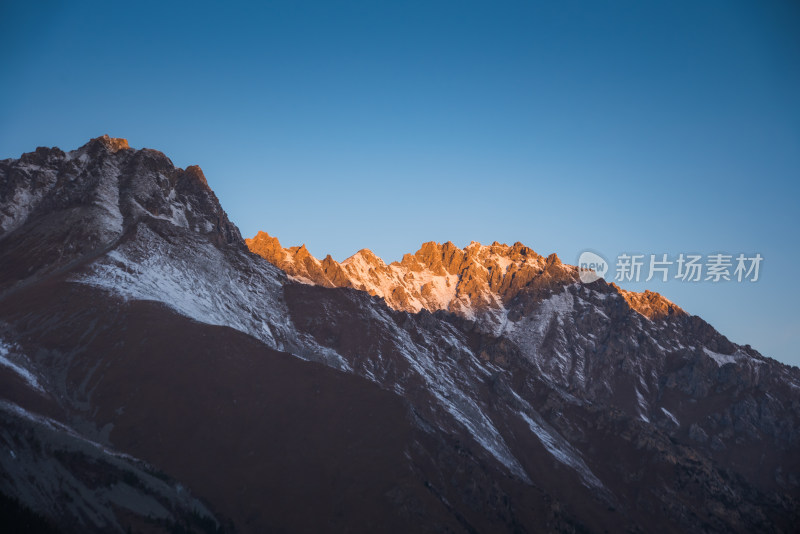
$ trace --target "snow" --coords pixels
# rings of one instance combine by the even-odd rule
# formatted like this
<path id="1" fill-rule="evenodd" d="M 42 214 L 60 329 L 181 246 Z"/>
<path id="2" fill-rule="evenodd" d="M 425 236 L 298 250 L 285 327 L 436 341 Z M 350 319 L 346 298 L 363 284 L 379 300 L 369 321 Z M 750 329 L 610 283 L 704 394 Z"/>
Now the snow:
<path id="1" fill-rule="evenodd" d="M 297 275 L 288 275 L 288 278 L 293 281 L 305 285 L 316 285 L 313 281 L 305 277 Z"/>
<path id="2" fill-rule="evenodd" d="M 371 313 L 374 319 L 382 322 L 393 337 L 394 344 L 399 349 L 411 368 L 426 384 L 427 390 L 431 392 L 436 400 L 460 425 L 464 427 L 481 446 L 510 471 L 523 480 L 531 482 L 519 462 L 513 455 L 496 427 L 481 407 L 469 394 L 470 382 L 481 366 L 464 369 L 451 358 L 439 358 L 418 344 L 414 343 L 406 330 L 397 327 L 383 309 L 370 307 Z M 465 341 L 458 339 L 455 329 L 445 333 L 436 332 L 451 344 L 451 348 L 469 353 L 468 363 L 478 360 L 467 350 Z M 449 324 L 444 328 L 453 328 Z M 433 342 L 429 338 L 426 343 Z"/>
<path id="3" fill-rule="evenodd" d="M 560 318 L 570 313 L 574 310 L 574 298 L 572 294 L 569 290 L 569 286 L 565 286 L 563 291 L 552 296 L 541 303 L 539 309 L 539 317 L 548 319 L 547 321 L 538 321 L 539 332 L 543 332 L 546 324 L 549 324 L 549 319 L 555 317 Z"/>
<path id="4" fill-rule="evenodd" d="M 104 289 L 125 299 L 158 301 L 182 315 L 203 323 L 230 327 L 253 336 L 275 349 L 289 351 L 305 359 L 314 359 L 342 370 L 348 370 L 348 363 L 334 351 L 320 346 L 308 336 L 299 333 L 291 323 L 282 295 L 281 278 L 278 270 L 267 262 L 255 259 L 248 254 L 237 255 L 232 258 L 201 237 L 189 234 L 181 238 L 180 244 L 169 242 L 142 224 L 136 227 L 136 238 L 127 241 L 93 264 L 89 273 L 73 277 L 71 281 Z M 242 261 L 242 265 L 232 264 L 236 260 Z"/>
<path id="5" fill-rule="evenodd" d="M 735 355 L 728 355 L 717 353 L 708 349 L 704 347 L 703 349 L 705 353 L 717 363 L 720 367 L 727 364 L 732 363 L 736 363 L 737 359 L 736 359 Z"/>
<path id="6" fill-rule="evenodd" d="M 105 230 L 110 230 L 111 234 L 118 235 L 122 233 L 123 225 L 123 218 L 119 206 L 119 180 L 118 175 L 119 171 L 109 163 L 103 168 L 103 172 L 95 189 L 97 195 L 93 203 L 107 213 L 103 219 L 102 228 Z"/>
<path id="7" fill-rule="evenodd" d="M 405 388 L 423 389 L 437 423 L 445 429 L 463 428 L 497 461 L 523 480 L 530 480 L 497 428 L 505 428 L 478 396 L 488 377 L 508 371 L 475 357 L 462 333 L 446 322 L 415 330 L 413 337 L 384 307 L 369 304 L 358 309 L 381 323 L 381 336 L 385 331 L 392 339 L 385 341 L 402 356 L 386 364 L 379 349 L 364 356 L 345 357 L 293 325 L 283 294 L 285 284 L 312 282 L 302 277 L 288 278 L 265 260 L 219 248 L 197 233 L 213 231 L 214 225 L 189 204 L 181 204 L 174 189 L 167 192 L 156 216 L 131 199 L 143 217 L 131 237 L 70 280 L 101 288 L 122 298 L 160 302 L 184 316 L 206 324 L 226 326 L 255 337 L 271 347 L 368 378 L 382 386 L 402 393 Z M 574 328 L 581 315 L 587 312 L 595 323 L 608 324 L 611 320 L 602 307 L 620 296 L 584 290 L 582 284 L 570 284 L 538 303 L 526 317 L 512 322 L 501 298 L 491 290 L 475 298 L 486 301 L 491 308 L 483 312 L 469 297 L 456 291 L 461 279 L 457 274 L 435 274 L 432 270 L 413 271 L 397 263 L 389 264 L 360 252 L 340 263 L 354 285 L 385 299 L 399 286 L 407 290 L 411 310 L 450 310 L 480 321 L 480 328 L 508 337 L 541 373 L 542 379 L 566 386 L 584 386 L 593 362 L 587 360 L 603 338 Z M 528 405 L 519 415 L 555 460 L 577 471 L 587 486 L 602 487 L 576 450 Z M 118 168 L 101 168 L 94 203 L 102 215 L 97 223 L 117 234 L 123 227 L 119 203 Z M 520 263 L 477 244 L 479 268 L 498 268 L 504 274 Z M 640 385 L 635 391 L 641 419 L 648 422 L 648 403 L 640 388 L 652 399 L 644 379 L 653 369 L 638 361 L 631 364 L 640 377 Z M 34 387 L 41 388 L 28 367 L 8 358 L 8 349 L 0 354 L 0 363 L 26 379 Z M 23 208 L 11 220 L 19 220 L 26 206 L 37 202 L 26 190 L 16 191 Z M 150 219 L 161 219 L 188 231 L 161 232 L 165 225 L 153 223 Z M 704 351 L 720 365 L 736 361 L 735 357 Z M 662 353 L 667 350 L 651 335 L 642 352 L 656 346 Z M 537 265 L 544 261 L 531 257 L 522 262 Z M 627 339 L 626 346 L 638 346 L 636 338 Z M 662 407 L 663 413 L 677 424 L 677 419 Z M 7 210 L 0 212 L 3 224 L 9 216 Z M 650 329 L 637 317 L 640 330 Z"/>
<path id="8" fill-rule="evenodd" d="M 547 430 L 544 423 L 540 424 L 523 412 L 519 412 L 520 417 L 524 420 L 548 452 L 559 462 L 571 468 L 577 472 L 587 487 L 602 488 L 603 484 L 592 472 L 582 459 L 579 454 L 567 441 L 553 430 Z"/>
<path id="9" fill-rule="evenodd" d="M 186 213 L 187 211 L 191 213 L 191 205 L 182 203 L 176 200 L 175 190 L 172 189 L 166 198 L 170 202 L 169 207 L 169 215 L 165 214 L 156 215 L 147 210 L 133 198 L 128 199 L 129 204 L 134 207 L 138 216 L 162 220 L 169 222 L 176 227 L 189 229 L 190 225 Z M 214 225 L 209 221 L 205 219 L 200 222 L 201 226 L 195 224 L 192 230 L 196 233 L 209 233 L 214 229 Z"/>
<path id="10" fill-rule="evenodd" d="M 102 452 L 109 455 L 129 460 L 135 460 L 130 455 L 109 449 L 103 445 L 87 438 L 70 427 L 62 423 L 48 417 L 31 412 L 16 404 L 5 400 L 0 400 L 0 410 L 16 416 L 44 426 L 50 429 L 64 432 L 70 436 L 91 445 Z"/>
<path id="11" fill-rule="evenodd" d="M 514 263 L 511 259 L 505 256 L 494 254 L 489 255 L 489 259 L 495 262 L 499 266 L 502 273 L 506 273 L 511 265 Z"/>
<path id="12" fill-rule="evenodd" d="M 7 198 L 6 202 L 0 204 L 0 233 L 12 231 L 25 223 L 29 215 L 36 207 L 41 200 L 49 191 L 52 184 L 56 180 L 54 172 L 48 169 L 43 169 L 37 166 L 27 165 L 17 169 L 21 172 L 28 175 L 37 174 L 40 180 L 46 179 L 48 184 L 32 189 L 30 183 L 22 182 Z"/>
<path id="13" fill-rule="evenodd" d="M 562 291 L 554 294 L 539 303 L 537 307 L 524 319 L 516 322 L 509 321 L 504 327 L 504 334 L 523 350 L 525 354 L 536 366 L 541 373 L 557 383 L 569 386 L 570 380 L 581 384 L 584 379 L 583 370 L 586 364 L 585 354 L 576 350 L 576 344 L 565 336 L 565 326 L 573 321 L 572 317 L 575 310 L 575 297 L 571 291 L 576 289 L 575 284 L 565 286 Z M 552 350 L 543 350 L 543 343 L 553 325 L 557 328 Z"/>
<path id="14" fill-rule="evenodd" d="M 657 341 L 655 337 L 649 334 L 648 333 L 648 337 L 651 342 L 663 353 L 663 352 L 667 352 L 667 349 L 666 349 Z"/>
<path id="15" fill-rule="evenodd" d="M 363 253 L 359 252 L 343 261 L 340 266 L 345 270 L 354 286 L 385 299 L 391 296 L 394 290 L 401 286 L 409 296 L 408 305 L 413 312 L 418 312 L 425 308 L 431 311 L 451 309 L 451 305 L 456 298 L 456 291 L 460 276 L 453 274 L 437 275 L 430 271 L 411 271 L 397 263 L 386 265 L 381 259 L 376 257 L 377 264 L 373 265 L 365 258 Z"/>
<path id="16" fill-rule="evenodd" d="M 366 251 L 360 251 L 340 263 L 353 286 L 383 298 L 392 306 L 416 313 L 424 308 L 430 311 L 445 310 L 459 314 L 469 319 L 483 318 L 482 310 L 475 310 L 478 305 L 488 305 L 486 312 L 492 319 L 494 310 L 502 308 L 503 303 L 496 293 L 488 288 L 473 301 L 466 295 L 459 295 L 458 289 L 461 279 L 460 274 L 439 274 L 427 268 L 417 271 L 410 269 L 401 263 L 395 262 L 388 265 L 379 258 Z M 491 252 L 489 247 L 474 242 L 465 248 L 476 259 L 473 265 L 478 268 L 487 271 L 491 268 L 500 270 L 504 276 L 512 265 L 541 265 L 541 260 L 532 257 L 521 260 L 513 260 L 501 254 Z M 401 287 L 409 297 L 400 304 L 391 298 L 392 293 Z"/>
<path id="17" fill-rule="evenodd" d="M 32 388 L 42 393 L 45 393 L 45 391 L 34 374 L 25 367 L 16 363 L 9 358 L 10 354 L 14 349 L 14 347 L 0 339 L 0 365 L 8 368 L 14 372 L 23 379 Z M 18 355 L 16 359 L 27 361 L 22 355 Z"/>
<path id="18" fill-rule="evenodd" d="M 640 417 L 644 422 L 650 423 L 650 419 L 646 414 L 649 410 L 649 406 L 647 401 L 640 391 L 636 388 L 635 390 L 639 412 Z"/>
<path id="19" fill-rule="evenodd" d="M 400 390 L 425 384 L 437 424 L 448 430 L 463 427 L 481 447 L 516 476 L 529 482 L 528 476 L 507 445 L 492 414 L 476 394 L 489 376 L 506 372 L 496 365 L 481 362 L 471 351 L 463 334 L 447 322 L 420 329 L 413 338 L 383 307 L 368 305 L 367 310 L 392 338 L 391 345 L 403 357 L 385 365 L 379 352 L 351 362 L 331 348 L 323 346 L 292 324 L 284 298 L 283 285 L 292 283 L 277 268 L 252 255 L 217 247 L 197 233 L 213 231 L 214 225 L 188 203 L 181 203 L 174 189 L 167 191 L 167 178 L 157 173 L 132 182 L 133 191 L 123 191 L 123 202 L 131 202 L 137 224 L 129 226 L 131 234 L 112 250 L 73 275 L 70 281 L 102 289 L 122 299 L 160 302 L 181 315 L 206 324 L 226 326 L 255 337 L 271 347 L 364 376 L 385 387 Z M 474 316 L 473 304 L 468 297 L 458 297 L 459 275 L 429 271 L 413 272 L 397 264 L 389 265 L 358 254 L 341 263 L 359 285 L 385 299 L 397 287 L 404 287 L 411 295 L 411 308 L 450 309 L 456 305 L 468 316 Z M 128 213 L 128 203 L 120 210 L 120 171 L 112 157 L 86 174 L 86 166 L 91 163 L 84 153 L 72 153 L 67 157 L 82 169 L 76 176 L 81 180 L 90 180 L 95 193 L 90 197 L 92 224 L 105 233 L 120 234 L 124 226 L 122 212 Z M 16 191 L 13 214 L 3 205 L 0 221 L 7 230 L 6 220 L 17 225 L 40 200 L 23 187 Z M 564 440 L 538 425 L 540 438 L 549 444 L 548 450 L 560 452 L 560 461 L 581 468 L 583 462 Z M 561 318 L 571 314 L 575 301 L 567 289 L 542 304 L 541 316 Z M 41 387 L 30 367 L 4 347 L 0 361 L 35 387 Z M 486 317 L 500 325 L 508 324 L 507 313 L 495 294 L 482 295 L 497 307 L 488 312 Z M 514 262 L 500 255 L 487 255 L 482 247 L 481 261 L 507 271 Z M 163 195 L 157 216 L 144 208 L 151 195 Z M 175 231 L 162 232 L 163 225 L 151 221 L 159 218 L 177 227 Z M 568 362 L 568 351 L 562 351 L 559 359 Z M 36 195 L 48 193 L 47 187 L 36 189 Z M 535 331 L 543 335 L 547 325 Z M 0 408 L 22 410 L 3 404 Z M 25 417 L 42 419 L 26 412 Z M 60 423 L 44 420 L 50 426 Z"/>
<path id="20" fill-rule="evenodd" d="M 666 409 L 662 407 L 661 406 L 661 411 L 670 419 L 674 422 L 676 426 L 680 426 L 680 424 L 677 418 L 670 412 Z"/>
<path id="21" fill-rule="evenodd" d="M 450 304 L 456 297 L 456 291 L 459 280 L 458 275 L 449 275 L 439 276 L 428 273 L 414 273 L 414 280 L 416 285 L 415 289 L 421 292 L 424 285 L 430 288 L 430 295 L 425 299 L 428 309 L 449 309 Z"/>

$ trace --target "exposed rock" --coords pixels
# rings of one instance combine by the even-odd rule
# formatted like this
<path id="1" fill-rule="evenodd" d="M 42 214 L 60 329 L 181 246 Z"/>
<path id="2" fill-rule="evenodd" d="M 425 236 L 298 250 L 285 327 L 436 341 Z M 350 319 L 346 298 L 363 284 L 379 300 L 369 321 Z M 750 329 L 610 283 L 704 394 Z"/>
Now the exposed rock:
<path id="1" fill-rule="evenodd" d="M 704 430 L 700 426 L 694 423 L 690 426 L 689 433 L 689 437 L 695 441 L 699 443 L 704 443 L 708 441 L 708 436 Z"/>
<path id="2" fill-rule="evenodd" d="M 687 315 L 685 311 L 658 293 L 646 290 L 642 293 L 638 293 L 622 289 L 612 283 L 611 285 L 615 287 L 631 307 L 642 315 L 650 319 L 660 319 L 672 316 L 683 316 Z"/>
<path id="3" fill-rule="evenodd" d="M 731 342 L 700 318 L 690 316 L 656 293 L 627 293 L 602 280 L 582 285 L 576 268 L 522 245 L 429 243 L 389 265 L 366 249 L 341 262 L 315 259 L 304 246 L 286 248 L 263 232 L 244 244 L 197 168 L 179 169 L 157 150 L 133 150 L 100 138 L 72 152 L 41 148 L 16 160 L 0 161 L 0 416 L 5 422 L 0 449 L 4 472 L 20 475 L 0 478 L 0 492 L 20 496 L 21 503 L 50 517 L 84 519 L 81 502 L 124 527 L 127 514 L 105 497 L 120 473 L 106 462 L 117 449 L 158 467 L 182 485 L 167 484 L 158 498 L 150 472 L 129 479 L 147 482 L 124 501 L 140 512 L 133 530 L 157 530 L 148 515 L 172 505 L 174 495 L 196 495 L 208 505 L 211 532 L 231 518 L 237 531 L 615 532 L 623 525 L 629 532 L 792 532 L 800 519 L 800 372 Z M 98 463 L 51 462 L 67 439 L 93 447 Z M 37 427 L 48 427 L 42 446 L 23 438 Z M 185 508 L 176 503 L 171 517 L 183 521 Z"/>
<path id="4" fill-rule="evenodd" d="M 326 287 L 352 287 L 383 298 L 393 309 L 412 312 L 446 310 L 469 318 L 505 308 L 524 291 L 543 287 L 554 281 L 577 279 L 577 267 L 563 264 L 555 253 L 544 258 L 518 241 L 512 246 L 495 242 L 487 247 L 474 241 L 462 250 L 451 242 L 443 243 L 425 242 L 415 254 L 404 254 L 402 260 L 388 265 L 368 249 L 363 249 L 339 264 L 329 255 L 321 262 L 309 254 L 305 246 L 282 248 L 277 238 L 262 231 L 246 241 L 248 248 L 297 279 Z M 648 290 L 642 293 L 626 291 L 611 283 L 613 290 L 619 293 L 631 308 L 651 320 L 686 315 L 682 309 L 659 294 Z"/>

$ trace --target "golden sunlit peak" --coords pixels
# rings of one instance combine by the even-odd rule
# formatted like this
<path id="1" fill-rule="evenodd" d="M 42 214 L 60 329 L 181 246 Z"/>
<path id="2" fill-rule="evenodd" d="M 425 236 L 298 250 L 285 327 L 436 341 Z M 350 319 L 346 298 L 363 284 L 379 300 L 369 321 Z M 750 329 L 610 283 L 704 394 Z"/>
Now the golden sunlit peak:
<path id="1" fill-rule="evenodd" d="M 201 183 L 206 186 L 208 186 L 208 184 L 204 174 L 201 168 L 197 165 L 191 165 L 185 168 L 185 173 L 188 175 L 193 177 Z M 124 139 L 120 141 L 125 141 L 126 145 L 128 144 Z"/>
<path id="2" fill-rule="evenodd" d="M 115 138 L 109 137 L 106 133 L 102 136 L 94 139 L 91 141 L 97 141 L 101 143 L 107 147 L 111 152 L 116 152 L 120 150 L 125 150 L 130 149 L 130 147 L 127 140 L 123 138 Z"/>

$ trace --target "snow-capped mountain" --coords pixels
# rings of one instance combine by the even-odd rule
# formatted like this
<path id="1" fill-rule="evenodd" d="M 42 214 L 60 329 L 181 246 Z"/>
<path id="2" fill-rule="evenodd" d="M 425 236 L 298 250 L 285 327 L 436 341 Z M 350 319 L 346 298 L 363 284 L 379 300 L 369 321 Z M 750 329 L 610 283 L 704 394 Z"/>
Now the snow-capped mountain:
<path id="1" fill-rule="evenodd" d="M 510 246 L 496 242 L 486 246 L 474 241 L 462 250 L 450 242 L 443 244 L 427 242 L 414 254 L 405 254 L 401 261 L 387 264 L 368 249 L 363 249 L 339 264 L 328 255 L 323 261 L 313 257 L 304 246 L 283 248 L 277 239 L 262 231 L 245 242 L 249 249 L 283 270 L 295 280 L 325 287 L 345 287 L 358 289 L 380 297 L 393 309 L 416 313 L 423 309 L 433 312 L 443 310 L 463 317 L 488 321 L 493 317 L 507 316 L 509 309 L 519 296 L 553 276 L 571 278 L 575 283 L 579 282 L 577 267 L 563 264 L 555 254 L 543 257 L 521 243 Z M 641 294 L 616 289 L 634 310 L 649 318 L 686 313 L 677 306 L 659 294 L 648 291 Z"/>
<path id="2" fill-rule="evenodd" d="M 524 246 L 427 244 L 389 266 L 366 249 L 340 263 L 313 258 L 304 247 L 284 248 L 265 232 L 243 241 L 198 167 L 177 168 L 160 151 L 131 149 L 124 140 L 103 136 L 72 152 L 43 148 L 0 164 L 0 409 L 4 422 L 0 443 L 0 493 L 69 531 L 123 531 L 127 528 L 262 531 L 629 531 L 634 532 L 791 531 L 800 516 L 800 372 L 731 342 L 707 324 L 656 293 L 629 293 L 601 280 L 582 285 L 576 268 Z"/>

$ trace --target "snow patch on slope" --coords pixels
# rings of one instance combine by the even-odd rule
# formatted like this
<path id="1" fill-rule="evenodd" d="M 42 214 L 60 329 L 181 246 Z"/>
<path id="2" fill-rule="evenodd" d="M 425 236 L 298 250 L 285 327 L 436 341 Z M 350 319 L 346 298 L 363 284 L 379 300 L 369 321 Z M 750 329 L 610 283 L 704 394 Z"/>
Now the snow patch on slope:
<path id="1" fill-rule="evenodd" d="M 546 430 L 544 426 L 536 422 L 524 412 L 519 412 L 520 417 L 524 420 L 548 452 L 557 460 L 561 463 L 571 468 L 577 472 L 586 486 L 592 488 L 604 488 L 603 484 L 592 472 L 574 448 L 562 437 L 556 433 Z"/>
<path id="2" fill-rule="evenodd" d="M 103 229 L 114 235 L 118 235 L 122 233 L 123 227 L 123 217 L 119 205 L 120 198 L 119 193 L 119 171 L 112 164 L 107 164 L 105 169 L 95 190 L 96 196 L 94 204 L 102 209 L 106 215 L 103 219 Z"/>
<path id="3" fill-rule="evenodd" d="M 13 346 L 0 339 L 0 365 L 9 369 L 19 376 L 32 388 L 44 394 L 45 390 L 41 385 L 35 375 L 26 367 L 31 365 L 24 356 L 17 354 L 15 359 L 25 361 L 27 366 L 20 365 L 11 359 L 11 353 L 15 350 Z"/>
<path id="4" fill-rule="evenodd" d="M 715 352 L 703 346 L 703 350 L 705 354 L 716 362 L 719 367 L 732 363 L 739 363 L 746 361 L 758 364 L 764 363 L 759 360 L 753 358 L 738 349 L 734 354 L 728 355 Z"/>
<path id="5" fill-rule="evenodd" d="M 386 324 L 391 332 L 395 335 L 398 347 L 410 366 L 424 381 L 440 405 L 460 424 L 467 429 L 477 442 L 511 472 L 526 482 L 530 480 L 519 462 L 511 452 L 493 422 L 487 417 L 482 409 L 464 390 L 468 388 L 468 384 L 459 384 L 458 380 L 461 370 L 457 368 L 458 364 L 451 359 L 438 358 L 414 343 L 406 331 L 395 326 L 391 319 L 373 310 L 373 315 Z M 467 350 L 464 343 L 455 337 L 455 332 L 447 338 L 452 347 L 456 347 L 463 351 Z"/>
<path id="6" fill-rule="evenodd" d="M 680 424 L 677 418 L 670 412 L 666 409 L 662 407 L 661 406 L 661 410 L 677 427 L 678 425 L 679 428 Z"/>
<path id="7" fill-rule="evenodd" d="M 203 323 L 230 327 L 253 336 L 272 348 L 291 352 L 302 358 L 317 360 L 344 371 L 349 367 L 346 361 L 332 350 L 319 346 L 309 337 L 298 333 L 292 324 L 285 304 L 282 299 L 281 277 L 277 268 L 244 255 L 226 254 L 205 239 L 181 236 L 180 244 L 168 242 L 143 224 L 137 227 L 136 236 L 91 265 L 89 273 L 73 277 L 72 281 L 105 289 L 126 299 L 155 301 L 163 303 L 180 314 Z M 243 265 L 233 265 L 230 259 L 242 261 Z"/>
<path id="8" fill-rule="evenodd" d="M 584 377 L 582 370 L 585 364 L 584 355 L 576 353 L 573 359 L 574 346 L 564 336 L 564 326 L 572 322 L 575 309 L 575 297 L 571 291 L 572 285 L 566 285 L 563 290 L 541 301 L 530 314 L 518 321 L 505 324 L 502 331 L 520 347 L 524 350 L 525 355 L 534 363 L 542 374 L 554 379 L 558 383 L 567 384 L 572 380 L 582 384 Z M 544 350 L 543 344 L 550 334 L 556 334 L 551 338 L 552 348 Z"/>

